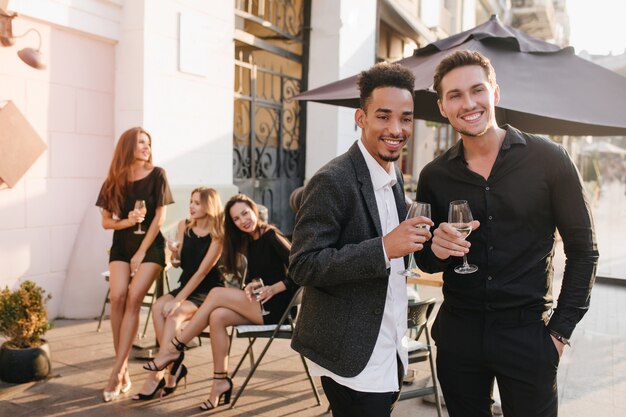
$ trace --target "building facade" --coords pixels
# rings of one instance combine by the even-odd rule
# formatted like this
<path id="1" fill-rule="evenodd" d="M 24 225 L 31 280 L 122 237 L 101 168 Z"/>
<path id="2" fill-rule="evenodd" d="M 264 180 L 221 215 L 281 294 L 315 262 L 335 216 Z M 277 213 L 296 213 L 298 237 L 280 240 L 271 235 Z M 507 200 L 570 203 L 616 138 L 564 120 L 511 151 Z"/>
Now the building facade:
<path id="1" fill-rule="evenodd" d="M 175 0 L 0 0 L 0 8 L 19 15 L 13 19 L 13 34 L 27 34 L 12 46 L 0 47 L 0 102 L 11 100 L 49 147 L 13 188 L 0 190 L 0 285 L 13 287 L 26 278 L 36 281 L 54 296 L 48 306 L 51 317 L 94 317 L 99 313 L 107 286 L 99 273 L 107 269 L 107 250 L 112 236 L 100 228 L 100 215 L 94 203 L 107 171 L 118 136 L 129 127 L 141 125 L 152 134 L 154 162 L 165 169 L 173 189 L 186 190 L 199 184 L 217 188 L 225 199 L 240 190 L 268 208 L 271 221 L 290 234 L 294 217 L 288 206 L 290 193 L 329 160 L 345 151 L 360 135 L 352 117 L 354 110 L 315 103 L 301 103 L 292 99 L 298 92 L 351 76 L 381 60 L 395 61 L 412 54 L 414 49 L 481 23 L 494 14 L 511 21 L 512 0 L 233 0 L 227 1 Z M 414 139 L 400 162 L 409 182 L 415 182 L 422 166 L 453 144 L 455 137 L 450 127 L 416 121 Z M 38 40 L 29 30 L 35 28 L 42 38 L 40 50 L 48 60 L 47 70 L 36 70 L 23 64 L 15 53 Z M 186 216 L 188 195 L 182 194 L 168 211 L 168 225 Z"/>

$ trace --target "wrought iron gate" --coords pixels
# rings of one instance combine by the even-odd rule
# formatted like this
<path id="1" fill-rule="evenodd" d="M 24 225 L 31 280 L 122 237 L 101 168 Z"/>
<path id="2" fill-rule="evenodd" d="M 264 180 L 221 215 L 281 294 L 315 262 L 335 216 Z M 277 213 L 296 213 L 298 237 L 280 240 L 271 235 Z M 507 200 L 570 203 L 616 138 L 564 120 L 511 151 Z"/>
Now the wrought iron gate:
<path id="1" fill-rule="evenodd" d="M 306 85 L 306 59 L 308 38 L 303 30 L 310 4 L 308 0 L 251 0 L 236 2 L 236 15 L 245 30 L 237 29 L 235 35 L 236 46 L 233 157 L 233 180 L 240 190 L 268 208 L 270 222 L 276 224 L 286 235 L 293 231 L 294 214 L 288 205 L 291 191 L 303 184 L 305 152 L 303 105 L 292 98 Z M 283 69 L 285 62 L 290 68 L 290 72 Z M 293 48 L 298 42 L 300 47 Z"/>

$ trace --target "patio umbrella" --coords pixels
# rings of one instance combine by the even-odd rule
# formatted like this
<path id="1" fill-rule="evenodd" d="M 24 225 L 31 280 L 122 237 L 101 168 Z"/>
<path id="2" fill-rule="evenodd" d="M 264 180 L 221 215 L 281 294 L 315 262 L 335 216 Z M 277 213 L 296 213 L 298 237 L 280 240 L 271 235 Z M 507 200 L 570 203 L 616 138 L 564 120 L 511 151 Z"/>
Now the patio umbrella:
<path id="1" fill-rule="evenodd" d="M 436 103 L 437 97 L 432 88 L 434 70 L 443 57 L 457 50 L 476 50 L 488 57 L 495 68 L 501 96 L 496 115 L 499 124 L 508 123 L 526 132 L 556 135 L 626 135 L 626 78 L 602 67 L 576 56 L 572 47 L 564 48 L 539 40 L 500 22 L 494 14 L 487 22 L 469 30 L 432 43 L 415 51 L 414 55 L 397 62 L 412 70 L 415 75 L 415 118 L 441 122 L 448 122 L 440 114 Z M 359 104 L 356 75 L 303 93 L 295 98 L 300 99 L 357 108 Z"/>

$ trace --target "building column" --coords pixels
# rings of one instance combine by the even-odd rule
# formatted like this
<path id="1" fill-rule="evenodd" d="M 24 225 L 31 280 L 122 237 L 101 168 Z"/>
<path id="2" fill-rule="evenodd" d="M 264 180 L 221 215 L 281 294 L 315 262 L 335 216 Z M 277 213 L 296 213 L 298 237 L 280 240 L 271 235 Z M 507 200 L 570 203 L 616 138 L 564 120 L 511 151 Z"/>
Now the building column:
<path id="1" fill-rule="evenodd" d="M 234 6 L 215 8 L 211 1 L 191 4 L 175 0 L 135 0 L 125 2 L 120 41 L 116 53 L 116 137 L 128 128 L 139 125 L 145 127 L 153 137 L 154 163 L 165 168 L 172 185 L 204 185 L 236 191 L 233 185 L 232 160 L 234 82 Z"/>
<path id="2" fill-rule="evenodd" d="M 309 90 L 356 74 L 375 64 L 375 55 L 377 20 L 377 0 L 314 0 L 312 4 L 311 19 L 312 27 L 310 43 Z M 354 122 L 354 109 L 310 102 L 307 106 L 307 148 L 305 178 L 310 178 L 316 171 L 333 158 L 345 152 L 360 135 L 360 131 Z"/>

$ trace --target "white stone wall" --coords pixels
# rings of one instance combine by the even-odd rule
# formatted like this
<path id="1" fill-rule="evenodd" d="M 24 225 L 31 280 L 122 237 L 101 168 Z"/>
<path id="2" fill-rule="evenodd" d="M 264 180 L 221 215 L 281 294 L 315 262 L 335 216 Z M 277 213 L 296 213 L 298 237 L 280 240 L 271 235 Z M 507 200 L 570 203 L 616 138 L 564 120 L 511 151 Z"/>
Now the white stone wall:
<path id="1" fill-rule="evenodd" d="M 48 306 L 50 317 L 56 317 L 61 306 L 68 263 L 74 251 L 75 238 L 85 212 L 93 208 L 100 185 L 112 153 L 113 136 L 114 46 L 112 42 L 30 18 L 26 13 L 10 5 L 9 10 L 20 12 L 20 16 L 13 21 L 14 34 L 21 34 L 31 27 L 37 29 L 42 35 L 42 51 L 48 60 L 48 70 L 38 71 L 27 66 L 16 55 L 17 50 L 37 43 L 37 37 L 30 34 L 24 38 L 17 39 L 14 47 L 0 48 L 0 100 L 12 100 L 49 147 L 13 189 L 0 190 L 0 287 L 13 287 L 23 280 L 30 279 L 40 284 L 53 297 Z"/>
<path id="2" fill-rule="evenodd" d="M 14 22 L 14 33 L 23 33 L 27 28 L 35 27 L 43 34 L 42 50 L 48 58 L 48 71 L 36 71 L 22 63 L 15 54 L 18 46 L 32 46 L 30 35 L 11 48 L 0 48 L 0 100 L 12 99 L 50 147 L 13 190 L 0 190 L 0 286 L 15 286 L 23 279 L 33 279 L 54 296 L 48 307 L 50 317 L 94 317 L 99 313 L 107 286 L 99 273 L 107 269 L 106 247 L 110 246 L 111 233 L 102 230 L 95 200 L 108 168 L 116 140 L 130 126 L 143 125 L 154 137 L 154 162 L 165 168 L 173 188 L 187 184 L 215 186 L 226 196 L 237 191 L 232 184 L 232 147 L 234 60 L 233 53 L 234 5 L 229 1 L 226 7 L 216 7 L 213 1 L 148 0 L 10 0 L 7 9 L 21 14 Z M 188 13 L 205 21 L 207 29 L 196 53 L 211 57 L 206 72 L 199 75 L 179 72 L 179 13 Z M 181 198 L 177 207 L 171 210 L 178 218 L 186 213 L 187 199 Z"/>
<path id="3" fill-rule="evenodd" d="M 232 156 L 234 77 L 234 10 L 232 2 L 226 2 L 225 7 L 215 7 L 215 3 L 210 1 L 150 0 L 145 5 L 144 96 L 144 124 L 152 133 L 155 139 L 154 152 L 158 162 L 165 167 L 171 182 L 177 184 L 232 185 Z M 183 48 L 191 54 L 204 55 L 209 58 L 204 74 L 190 74 L 179 71 L 179 52 Z M 196 44 L 179 42 L 179 17 L 181 13 L 201 20 L 206 32 L 192 26 L 190 30 L 197 32 L 202 39 Z"/>
<path id="4" fill-rule="evenodd" d="M 312 2 L 312 25 L 310 51 L 309 88 L 313 88 L 354 75 L 375 63 L 377 4 L 376 0 L 317 0 Z M 310 102 L 307 106 L 307 148 L 305 178 L 310 178 L 317 170 L 334 157 L 346 151 L 353 142 L 360 137 L 360 133 L 354 121 L 354 109 L 345 108 Z"/>

